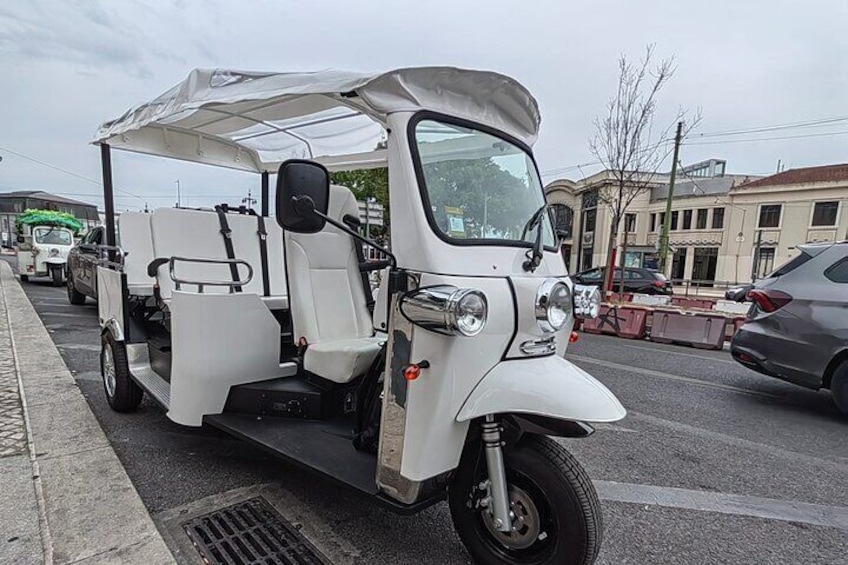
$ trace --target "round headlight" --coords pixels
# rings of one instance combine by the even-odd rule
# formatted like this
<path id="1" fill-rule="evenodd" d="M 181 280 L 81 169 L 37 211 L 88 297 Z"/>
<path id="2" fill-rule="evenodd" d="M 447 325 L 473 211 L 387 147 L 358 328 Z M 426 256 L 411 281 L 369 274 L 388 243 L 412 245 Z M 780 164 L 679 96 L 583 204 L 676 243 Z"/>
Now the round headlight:
<path id="1" fill-rule="evenodd" d="M 541 330 L 548 333 L 557 331 L 563 328 L 567 322 L 572 305 L 570 290 L 565 283 L 556 279 L 547 279 L 540 285 L 536 299 L 536 318 Z"/>
<path id="2" fill-rule="evenodd" d="M 49 255 L 52 256 L 57 256 L 60 254 L 59 249 L 55 248 L 51 248 L 49 251 Z"/>
<path id="3" fill-rule="evenodd" d="M 480 333 L 486 325 L 487 317 L 487 303 L 485 295 L 481 292 L 474 290 L 464 289 L 456 292 L 451 298 L 453 305 L 453 323 L 458 331 L 463 335 L 471 337 Z"/>

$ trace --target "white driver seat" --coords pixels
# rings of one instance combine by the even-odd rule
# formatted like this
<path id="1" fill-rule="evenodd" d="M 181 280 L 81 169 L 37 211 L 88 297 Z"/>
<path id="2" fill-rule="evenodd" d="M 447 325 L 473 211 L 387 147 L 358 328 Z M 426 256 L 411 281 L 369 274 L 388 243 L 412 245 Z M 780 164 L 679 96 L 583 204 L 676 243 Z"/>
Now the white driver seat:
<path id="1" fill-rule="evenodd" d="M 367 308 L 355 245 L 359 245 L 351 236 L 327 223 L 322 231 L 314 234 L 285 233 L 285 251 L 290 287 L 290 304 L 295 342 L 304 337 L 308 345 L 304 357 L 304 369 L 321 377 L 340 384 L 347 383 L 366 372 L 379 352 L 384 338 L 375 338 L 370 314 Z M 341 223 L 347 214 L 358 219 L 358 207 L 352 192 L 345 187 L 332 185 L 330 189 L 328 216 Z"/>

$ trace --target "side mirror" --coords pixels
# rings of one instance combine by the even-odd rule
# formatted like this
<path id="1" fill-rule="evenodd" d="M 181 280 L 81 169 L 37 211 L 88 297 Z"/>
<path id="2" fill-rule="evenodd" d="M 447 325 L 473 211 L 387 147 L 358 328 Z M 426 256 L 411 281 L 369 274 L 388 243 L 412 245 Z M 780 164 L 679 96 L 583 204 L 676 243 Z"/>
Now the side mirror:
<path id="1" fill-rule="evenodd" d="M 298 233 L 316 233 L 324 229 L 325 221 L 316 211 L 326 215 L 328 210 L 330 177 L 326 167 L 312 161 L 291 159 L 282 163 L 278 169 L 276 196 L 276 215 L 278 223 L 283 229 Z"/>

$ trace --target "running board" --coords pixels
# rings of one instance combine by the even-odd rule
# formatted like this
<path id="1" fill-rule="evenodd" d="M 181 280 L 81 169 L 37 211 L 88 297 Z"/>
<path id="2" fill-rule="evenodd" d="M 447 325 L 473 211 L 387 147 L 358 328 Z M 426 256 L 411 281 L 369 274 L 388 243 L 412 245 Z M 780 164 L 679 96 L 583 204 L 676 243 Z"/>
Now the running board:
<path id="1" fill-rule="evenodd" d="M 138 385 L 166 410 L 170 408 L 170 384 L 152 369 L 149 358 L 148 347 L 146 343 L 128 344 L 127 349 L 130 373 Z"/>

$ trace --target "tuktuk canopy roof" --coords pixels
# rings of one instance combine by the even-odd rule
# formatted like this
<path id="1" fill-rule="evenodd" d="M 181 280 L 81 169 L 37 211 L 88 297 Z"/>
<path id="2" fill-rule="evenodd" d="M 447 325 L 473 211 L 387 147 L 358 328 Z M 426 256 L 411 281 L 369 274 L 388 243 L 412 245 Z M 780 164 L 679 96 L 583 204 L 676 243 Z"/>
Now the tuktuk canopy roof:
<path id="1" fill-rule="evenodd" d="M 332 170 L 385 166 L 386 156 L 379 144 L 386 139 L 385 126 L 387 116 L 394 112 L 428 110 L 466 119 L 501 130 L 531 146 L 536 140 L 540 123 L 538 104 L 531 94 L 515 80 L 497 73 L 444 67 L 403 68 L 379 74 L 326 71 L 299 73 L 265 73 L 218 69 L 194 69 L 185 80 L 150 102 L 131 108 L 123 116 L 101 125 L 93 142 L 107 144 L 114 148 L 255 172 L 276 172 L 280 163 L 293 157 L 319 160 Z"/>

